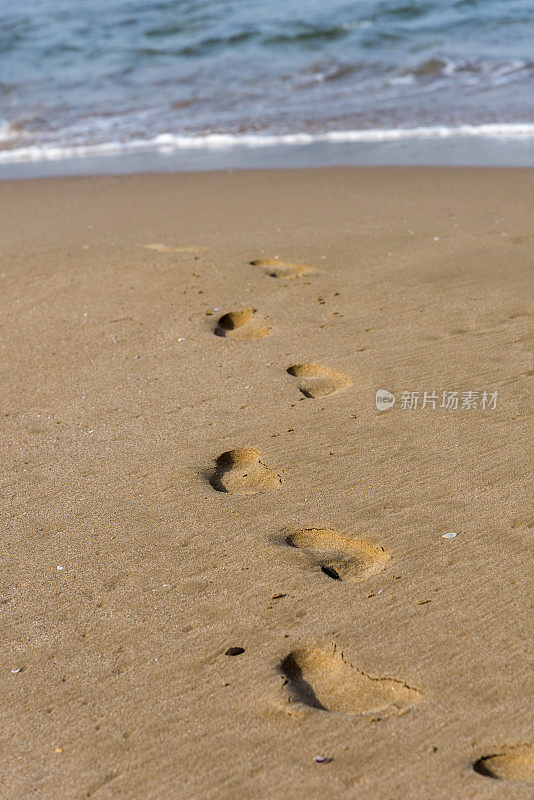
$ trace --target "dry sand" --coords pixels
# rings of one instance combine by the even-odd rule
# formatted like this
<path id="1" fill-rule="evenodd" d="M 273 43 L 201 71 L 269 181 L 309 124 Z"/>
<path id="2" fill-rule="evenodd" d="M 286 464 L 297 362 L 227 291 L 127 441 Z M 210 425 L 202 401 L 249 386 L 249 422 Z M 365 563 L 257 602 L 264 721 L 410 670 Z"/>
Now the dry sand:
<path id="1" fill-rule="evenodd" d="M 180 800 L 364 798 L 368 800 L 531 799 L 534 775 L 529 588 L 532 567 L 530 487 L 532 292 L 534 252 L 534 173 L 527 170 L 336 169 L 49 180 L 1 184 L 2 580 L 0 797 L 4 800 Z M 440 408 L 442 391 L 478 392 L 479 408 Z M 402 409 L 401 392 L 437 392 L 437 408 Z M 376 390 L 387 389 L 398 397 L 392 410 L 377 412 Z M 481 409 L 482 392 L 498 392 L 496 408 Z"/>

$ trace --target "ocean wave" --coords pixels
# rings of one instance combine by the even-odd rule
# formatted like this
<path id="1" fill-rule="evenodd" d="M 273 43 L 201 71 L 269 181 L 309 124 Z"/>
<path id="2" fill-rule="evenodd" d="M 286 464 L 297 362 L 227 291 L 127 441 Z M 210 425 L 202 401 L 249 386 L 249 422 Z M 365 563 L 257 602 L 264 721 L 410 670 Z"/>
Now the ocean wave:
<path id="1" fill-rule="evenodd" d="M 32 145 L 4 150 L 0 150 L 0 164 L 28 162 L 65 160 L 73 158 L 132 154 L 144 152 L 158 152 L 165 154 L 183 150 L 225 150 L 239 148 L 266 148 L 280 146 L 303 146 L 317 144 L 371 143 L 460 138 L 478 138 L 508 140 L 534 139 L 534 123 L 490 123 L 478 125 L 468 124 L 453 126 L 423 126 L 407 128 L 327 131 L 322 133 L 250 134 L 213 133 L 187 136 L 164 133 L 149 139 L 132 139 L 125 141 L 113 141 L 95 144 L 63 145 L 50 144 Z"/>
<path id="2" fill-rule="evenodd" d="M 506 123 L 533 119 L 532 86 L 534 67 L 531 35 L 534 6 L 526 0 L 376 0 L 291 3 L 286 0 L 230 0 L 130 0 L 70 2 L 63 0 L 18 0 L 11 13 L 0 15 L 0 76 L 7 76 L 0 81 L 0 163 L 60 159 L 91 155 L 160 151 L 286 146 L 324 142 L 376 142 L 407 138 L 431 138 L 468 135 L 510 137 L 525 136 L 513 128 L 476 129 L 480 122 Z M 474 130 L 442 128 L 459 121 L 472 124 Z M 234 132 L 240 136 L 207 133 L 213 131 Z"/>
<path id="3" fill-rule="evenodd" d="M 281 45 L 299 43 L 306 43 L 313 44 L 316 42 L 323 43 L 333 41 L 347 37 L 351 29 L 345 25 L 325 26 L 311 26 L 307 25 L 294 32 L 286 32 L 264 38 L 263 45 Z"/>
<path id="4" fill-rule="evenodd" d="M 437 78 L 475 78 L 483 82 L 493 83 L 503 78 L 509 77 L 512 79 L 524 77 L 534 70 L 534 64 L 531 60 L 515 58 L 503 60 L 495 59 L 490 60 L 480 59 L 454 59 L 444 56 L 437 56 L 425 60 L 410 69 L 404 69 L 394 75 L 390 82 L 400 77 L 411 77 L 423 81 L 431 81 Z"/>

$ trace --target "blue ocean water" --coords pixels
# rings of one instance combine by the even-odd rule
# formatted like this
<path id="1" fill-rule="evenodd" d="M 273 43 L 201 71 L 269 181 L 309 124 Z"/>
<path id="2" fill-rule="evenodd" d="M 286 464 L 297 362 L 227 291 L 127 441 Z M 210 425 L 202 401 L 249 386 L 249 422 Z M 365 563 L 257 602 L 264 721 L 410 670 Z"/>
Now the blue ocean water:
<path id="1" fill-rule="evenodd" d="M 235 146 L 260 147 L 445 138 L 452 136 L 534 140 L 534 2 L 527 0 L 229 0 L 19 0 L 15 3 L 0 0 L 0 165 L 25 161 L 155 151 L 222 149 Z"/>

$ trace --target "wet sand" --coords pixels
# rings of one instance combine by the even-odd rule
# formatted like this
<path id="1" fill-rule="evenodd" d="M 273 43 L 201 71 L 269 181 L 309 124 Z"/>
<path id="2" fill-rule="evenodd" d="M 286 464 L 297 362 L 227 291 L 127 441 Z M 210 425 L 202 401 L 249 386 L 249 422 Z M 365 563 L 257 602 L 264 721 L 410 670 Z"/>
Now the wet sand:
<path id="1" fill-rule="evenodd" d="M 2 729 L 0 798 L 4 800 L 97 798 L 101 800 L 365 798 L 371 800 L 525 799 L 531 797 L 534 768 L 532 721 L 532 585 L 532 336 L 534 171 L 526 170 L 406 169 L 333 169 L 42 180 L 0 183 L 2 446 Z M 395 395 L 394 407 L 379 412 L 374 401 L 378 389 Z"/>

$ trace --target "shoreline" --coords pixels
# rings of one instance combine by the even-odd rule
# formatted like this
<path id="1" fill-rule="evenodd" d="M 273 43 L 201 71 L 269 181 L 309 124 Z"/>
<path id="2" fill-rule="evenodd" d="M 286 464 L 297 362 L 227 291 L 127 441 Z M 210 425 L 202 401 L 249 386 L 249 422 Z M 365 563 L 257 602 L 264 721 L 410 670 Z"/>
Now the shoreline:
<path id="1" fill-rule="evenodd" d="M 47 158 L 40 147 L 32 148 L 27 160 L 10 160 L 17 151 L 0 150 L 0 180 L 29 179 L 36 177 L 59 177 L 63 175 L 99 175 L 190 172 L 235 169 L 316 169 L 332 167 L 444 166 L 459 167 L 534 167 L 533 136 L 463 135 L 438 135 L 427 138 L 412 138 L 399 129 L 403 135 L 379 140 L 365 139 L 366 131 L 334 132 L 316 136 L 272 137 L 252 136 L 247 144 L 241 143 L 239 137 L 198 137 L 195 145 L 190 148 L 186 146 L 187 139 L 179 137 L 174 145 L 169 136 L 157 146 L 141 142 L 129 152 L 117 143 L 108 146 L 109 152 L 101 146 L 66 149 L 52 147 Z M 532 127 L 526 124 L 518 127 L 528 129 Z"/>
<path id="2" fill-rule="evenodd" d="M 268 797 L 359 800 L 469 797 L 530 798 L 533 763 L 528 661 L 532 627 L 529 612 L 532 468 L 526 444 L 532 433 L 532 168 L 340 168 L 251 170 L 0 181 L 1 366 L 3 383 L 3 606 L 8 616 L 0 661 L 5 735 L 0 760 L 6 798 L 29 796 L 223 800 Z M 378 390 L 394 394 L 396 403 L 382 412 L 375 405 Z M 503 780 L 483 772 L 496 753 Z M 442 405 L 442 394 L 457 392 L 459 405 Z M 402 397 L 414 393 L 420 404 L 409 408 Z M 520 746 L 523 779 L 514 771 Z M 422 407 L 425 392 L 439 399 Z M 497 392 L 494 408 L 482 398 Z"/>

